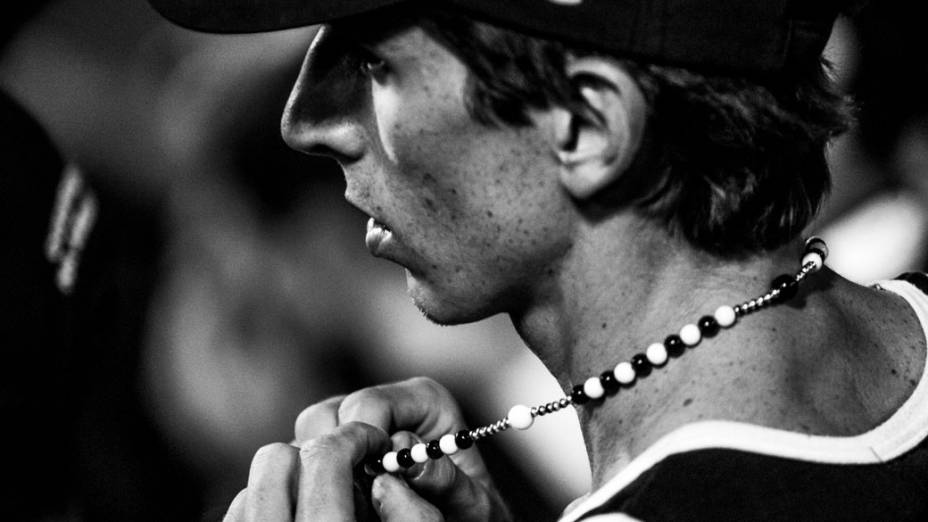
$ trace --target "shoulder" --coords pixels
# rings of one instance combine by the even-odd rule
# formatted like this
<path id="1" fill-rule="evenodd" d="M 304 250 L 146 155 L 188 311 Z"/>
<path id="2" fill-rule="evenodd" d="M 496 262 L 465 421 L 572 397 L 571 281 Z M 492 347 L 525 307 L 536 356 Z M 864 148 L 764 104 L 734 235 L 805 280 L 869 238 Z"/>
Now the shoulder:
<path id="1" fill-rule="evenodd" d="M 860 286 L 835 274 L 807 298 L 807 311 L 803 313 L 811 321 L 801 326 L 802 337 L 814 341 L 798 345 L 792 352 L 790 361 L 802 361 L 802 365 L 789 370 L 790 383 L 798 383 L 790 389 L 799 400 L 789 414 L 792 419 L 804 412 L 806 429 L 801 426 L 784 426 L 788 429 L 826 435 L 853 435 L 869 430 L 891 416 L 911 395 L 923 375 L 928 327 L 928 296 L 911 283 L 898 279 L 886 280 L 870 286 Z"/>

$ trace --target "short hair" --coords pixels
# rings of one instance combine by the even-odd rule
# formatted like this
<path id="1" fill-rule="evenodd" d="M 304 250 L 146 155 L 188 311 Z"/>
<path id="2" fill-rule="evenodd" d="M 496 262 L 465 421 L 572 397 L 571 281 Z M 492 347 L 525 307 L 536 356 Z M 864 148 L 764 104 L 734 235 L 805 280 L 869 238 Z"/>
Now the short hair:
<path id="1" fill-rule="evenodd" d="M 628 58 L 616 57 L 639 85 L 649 106 L 645 145 L 629 171 L 586 205 L 600 215 L 626 204 L 663 223 L 672 234 L 681 235 L 694 247 L 722 257 L 737 257 L 778 248 L 799 235 L 817 211 L 830 185 L 824 148 L 829 140 L 847 129 L 851 117 L 847 102 L 832 84 L 824 60 L 773 78 L 750 78 L 722 72 L 700 72 L 672 66 L 643 63 Z M 583 101 L 564 69 L 569 55 L 603 54 L 594 50 L 573 48 L 565 43 L 532 36 L 474 20 L 453 12 L 428 9 L 418 22 L 426 32 L 440 41 L 469 68 L 466 100 L 471 116 L 485 125 L 529 126 L 529 110 L 560 106 L 582 110 Z"/>

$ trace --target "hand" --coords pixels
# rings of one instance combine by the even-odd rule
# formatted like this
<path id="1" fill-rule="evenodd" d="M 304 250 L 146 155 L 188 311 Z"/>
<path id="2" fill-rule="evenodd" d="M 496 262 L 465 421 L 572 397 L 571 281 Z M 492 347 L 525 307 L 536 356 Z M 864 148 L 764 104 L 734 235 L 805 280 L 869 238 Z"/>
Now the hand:
<path id="1" fill-rule="evenodd" d="M 428 441 L 464 428 L 460 410 L 448 391 L 432 380 L 417 378 L 402 382 L 364 389 L 347 396 L 328 399 L 306 409 L 298 416 L 295 433 L 300 449 L 284 444 L 270 445 L 258 451 L 253 462 L 248 486 L 233 502 L 226 520 L 363 520 L 363 514 L 354 499 L 359 465 L 364 461 L 377 458 L 390 449 L 409 447 L 420 440 Z M 398 475 L 380 474 L 369 487 L 374 507 L 381 520 L 462 521 L 510 520 L 508 510 L 494 487 L 479 453 L 473 448 L 451 456 L 416 465 Z"/>
<path id="2" fill-rule="evenodd" d="M 366 456 L 386 451 L 390 446 L 389 438 L 384 430 L 362 423 L 352 422 L 343 424 L 323 435 L 306 442 L 299 447 L 282 443 L 270 444 L 259 449 L 252 461 L 247 488 L 238 494 L 231 504 L 224 521 L 341 521 L 366 520 L 372 518 L 364 515 L 364 504 L 356 502 L 358 494 L 354 479 L 358 466 Z"/>

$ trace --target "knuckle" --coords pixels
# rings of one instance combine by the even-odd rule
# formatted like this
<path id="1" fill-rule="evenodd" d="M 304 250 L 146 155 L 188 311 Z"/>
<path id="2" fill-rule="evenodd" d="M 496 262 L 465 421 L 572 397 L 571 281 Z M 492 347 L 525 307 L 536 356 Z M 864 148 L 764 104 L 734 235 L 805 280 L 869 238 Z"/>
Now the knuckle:
<path id="1" fill-rule="evenodd" d="M 314 404 L 302 410 L 297 417 L 294 424 L 294 433 L 298 436 L 303 433 L 311 431 L 318 425 L 328 422 L 335 418 L 335 414 L 338 406 L 331 401 L 326 401 Z"/>
<path id="2" fill-rule="evenodd" d="M 348 406 L 352 406 L 369 403 L 383 403 L 388 402 L 388 398 L 384 391 L 377 387 L 369 387 L 357 391 L 347 397 L 343 404 L 347 403 Z"/>
<path id="3" fill-rule="evenodd" d="M 232 522 L 242 520 L 244 516 L 244 510 L 245 500 L 248 492 L 247 488 L 243 489 L 235 496 L 223 518 L 223 522 Z"/>
<path id="4" fill-rule="evenodd" d="M 343 445 L 341 438 L 334 434 L 328 434 L 317 437 L 306 442 L 301 445 L 299 451 L 300 458 L 305 461 L 317 458 L 326 458 L 340 453 Z"/>
<path id="5" fill-rule="evenodd" d="M 377 410 L 382 409 L 389 404 L 389 400 L 384 392 L 377 388 L 366 388 L 357 391 L 349 395 L 343 400 L 338 409 L 338 415 L 339 419 L 351 419 L 355 417 L 356 413 L 362 409 L 373 409 Z"/>
<path id="6" fill-rule="evenodd" d="M 442 385 L 430 377 L 422 376 L 418 376 L 407 380 L 406 383 L 416 390 L 420 390 L 430 395 L 437 396 L 443 399 L 446 397 L 450 397 L 450 392 Z"/>
<path id="7" fill-rule="evenodd" d="M 322 459 L 333 461 L 353 460 L 360 453 L 364 453 L 372 442 L 376 444 L 382 441 L 386 445 L 387 437 L 386 432 L 362 422 L 349 422 L 338 427 L 335 431 L 315 438 L 305 442 L 299 448 L 299 457 L 303 465 Z"/>
<path id="8" fill-rule="evenodd" d="M 252 469 L 267 467 L 274 467 L 291 464 L 295 458 L 296 448 L 285 443 L 272 443 L 259 448 L 252 459 Z"/>
<path id="9" fill-rule="evenodd" d="M 457 415 L 457 403 L 449 390 L 443 385 L 431 378 L 427 377 L 415 377 L 405 382 L 414 389 L 413 390 L 416 395 L 420 395 L 426 402 L 447 412 L 451 412 Z"/>
<path id="10" fill-rule="evenodd" d="M 427 376 L 417 376 L 409 379 L 405 382 L 413 387 L 418 388 L 422 388 L 431 390 L 435 390 L 443 388 L 439 383 L 432 378 Z"/>
<path id="11" fill-rule="evenodd" d="M 364 422 L 357 421 L 354 421 L 343 424 L 333 435 L 343 444 L 349 440 L 359 442 L 367 440 L 373 437 L 387 437 L 386 432 L 379 428 Z"/>

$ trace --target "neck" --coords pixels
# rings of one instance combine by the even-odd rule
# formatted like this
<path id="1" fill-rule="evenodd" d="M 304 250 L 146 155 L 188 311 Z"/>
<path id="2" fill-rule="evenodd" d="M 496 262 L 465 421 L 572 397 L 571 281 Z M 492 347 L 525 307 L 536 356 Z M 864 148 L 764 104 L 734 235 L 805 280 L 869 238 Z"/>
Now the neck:
<path id="1" fill-rule="evenodd" d="M 698 251 L 633 218 L 624 218 L 584 231 L 562 263 L 557 283 L 533 300 L 533 306 L 512 317 L 518 331 L 567 391 L 587 378 L 598 375 L 675 332 L 724 304 L 733 305 L 767 292 L 771 280 L 780 274 L 796 272 L 800 246 L 792 245 L 770 254 L 735 261 L 725 260 Z M 734 327 L 688 351 L 679 360 L 675 359 L 601 406 L 578 409 L 596 486 L 668 430 L 704 416 L 715 401 L 708 400 L 720 391 L 719 365 L 742 363 L 761 333 L 769 331 L 780 318 L 773 308 L 746 318 Z"/>

